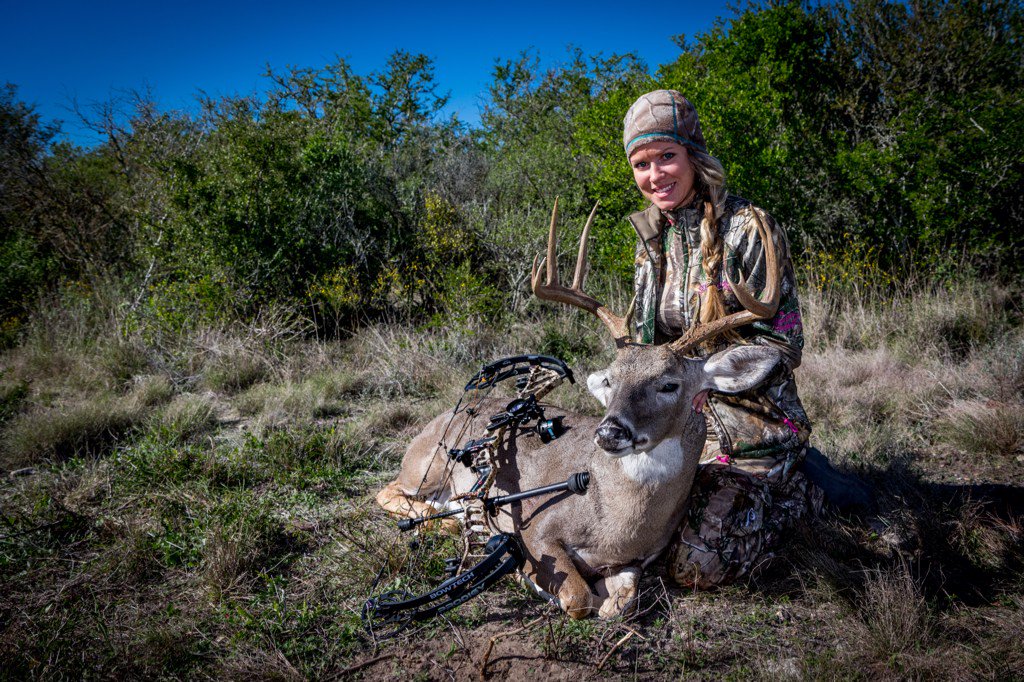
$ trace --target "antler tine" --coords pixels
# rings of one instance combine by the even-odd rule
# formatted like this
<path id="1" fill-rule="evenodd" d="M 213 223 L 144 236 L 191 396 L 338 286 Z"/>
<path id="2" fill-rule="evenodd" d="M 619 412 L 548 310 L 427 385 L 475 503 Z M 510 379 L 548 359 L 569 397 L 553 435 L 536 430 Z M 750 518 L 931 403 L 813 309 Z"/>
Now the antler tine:
<path id="1" fill-rule="evenodd" d="M 732 282 L 726 268 L 725 275 L 737 299 L 745 309 L 764 319 L 773 317 L 777 311 L 780 297 L 777 259 L 773 241 L 756 209 L 751 209 L 760 236 L 765 249 L 765 261 L 767 277 L 766 286 L 762 293 L 764 300 L 760 300 L 753 296 L 746 286 L 745 279 L 741 272 L 739 286 Z"/>
<path id="2" fill-rule="evenodd" d="M 595 217 L 600 202 L 596 201 L 592 210 L 583 229 L 580 239 L 577 259 L 574 274 L 572 288 L 581 290 L 584 285 L 586 274 L 587 252 L 589 245 L 589 233 Z"/>
<path id="3" fill-rule="evenodd" d="M 559 198 L 556 196 L 550 222 L 548 243 L 547 250 L 547 286 L 557 286 L 559 283 L 556 255 L 556 246 L 557 238 L 556 236 Z"/>
<path id="4" fill-rule="evenodd" d="M 531 288 L 537 296 L 538 289 L 542 287 L 541 280 L 542 274 L 546 269 L 546 287 L 559 286 L 559 278 L 557 268 L 557 259 L 556 255 L 558 204 L 559 199 L 556 195 L 550 223 L 546 256 L 541 259 L 540 254 L 535 256 L 531 270 Z"/>
<path id="5" fill-rule="evenodd" d="M 546 257 L 538 262 L 539 256 L 535 257 L 531 273 L 531 283 L 534 294 L 540 299 L 558 302 L 584 309 L 598 317 L 611 333 L 617 345 L 622 346 L 626 341 L 628 336 L 624 319 L 612 313 L 603 304 L 582 291 L 583 272 L 586 266 L 586 250 L 589 231 L 596 213 L 597 205 L 593 210 L 583 230 L 577 260 L 577 266 L 571 288 L 561 285 L 558 278 L 556 245 L 557 241 L 557 211 L 558 203 L 556 198 L 551 221 Z M 541 280 L 545 262 L 547 275 L 546 282 L 542 284 Z"/>
<path id="6" fill-rule="evenodd" d="M 762 292 L 762 300 L 755 297 L 746 287 L 745 278 L 741 275 L 739 284 L 734 284 L 729 277 L 727 269 L 725 275 L 737 299 L 745 309 L 709 323 L 699 324 L 691 328 L 681 337 L 672 343 L 671 347 L 678 353 L 686 353 L 704 341 L 749 323 L 774 317 L 778 309 L 780 294 L 780 281 L 777 256 L 772 238 L 755 209 L 751 209 L 765 252 L 765 262 L 767 275 L 765 288 Z"/>

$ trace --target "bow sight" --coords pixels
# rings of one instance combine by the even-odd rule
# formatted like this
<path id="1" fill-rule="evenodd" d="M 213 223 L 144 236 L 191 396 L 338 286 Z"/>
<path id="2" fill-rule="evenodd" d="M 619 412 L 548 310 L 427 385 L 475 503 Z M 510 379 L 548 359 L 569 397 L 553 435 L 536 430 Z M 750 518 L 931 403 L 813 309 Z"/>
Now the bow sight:
<path id="1" fill-rule="evenodd" d="M 465 392 L 477 394 L 515 376 L 518 397 L 506 405 L 505 410 L 491 416 L 485 428 L 486 436 L 466 441 L 463 446 L 448 448 L 446 460 L 450 466 L 457 464 L 468 468 L 478 477 L 470 489 L 448 500 L 449 509 L 432 514 L 403 519 L 396 524 L 402 533 L 432 527 L 430 523 L 454 517 L 462 521 L 463 557 L 443 560 L 445 580 L 437 587 L 417 597 L 399 586 L 408 583 L 401 577 L 396 579 L 396 588 L 368 598 L 363 608 L 362 619 L 370 634 L 377 640 L 393 636 L 412 623 L 423 621 L 451 610 L 484 591 L 505 575 L 523 567 L 525 554 L 517 535 L 497 531 L 484 542 L 478 536 L 487 529 L 495 530 L 490 521 L 500 507 L 538 496 L 562 493 L 585 495 L 590 479 L 589 472 L 574 473 L 563 482 L 498 496 L 489 496 L 498 467 L 495 455 L 504 446 L 506 437 L 514 439 L 518 434 L 537 434 L 545 444 L 565 433 L 562 415 L 548 420 L 538 400 L 566 379 L 575 382 L 572 372 L 562 360 L 544 355 L 522 355 L 500 359 L 485 366 L 466 384 Z M 472 421 L 478 414 L 479 398 L 475 405 L 461 408 L 462 399 L 453 411 L 453 417 L 463 409 Z M 370 590 L 377 588 L 387 567 L 385 563 Z M 413 540 L 409 550 L 421 549 L 421 543 Z M 477 563 L 467 568 L 467 559 L 480 558 Z M 446 476 L 450 476 L 453 470 L 446 468 Z"/>
<path id="2" fill-rule="evenodd" d="M 563 423 L 564 416 L 558 416 L 551 419 L 547 419 L 543 409 L 538 403 L 535 395 L 531 395 L 526 398 L 514 400 L 507 406 L 506 411 L 492 416 L 486 430 L 490 432 L 513 424 L 522 425 L 532 420 L 537 422 L 533 429 L 540 437 L 543 442 L 547 443 L 563 434 L 565 430 Z"/>

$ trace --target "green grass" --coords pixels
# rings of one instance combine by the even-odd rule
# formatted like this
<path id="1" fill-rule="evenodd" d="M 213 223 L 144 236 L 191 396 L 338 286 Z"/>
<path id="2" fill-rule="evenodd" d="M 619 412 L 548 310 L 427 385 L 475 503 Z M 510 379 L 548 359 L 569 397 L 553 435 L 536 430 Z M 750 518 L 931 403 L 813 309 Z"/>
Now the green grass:
<path id="1" fill-rule="evenodd" d="M 904 295 L 900 310 L 893 301 L 857 302 L 811 292 L 808 305 L 828 318 L 808 329 L 808 348 L 798 378 L 821 448 L 868 479 L 879 492 L 878 518 L 871 522 L 828 516 L 796 532 L 750 582 L 711 593 L 690 593 L 669 586 L 655 564 L 642 583 L 641 613 L 629 622 L 569 621 L 508 579 L 451 615 L 375 650 L 358 617 L 373 578 L 387 561 L 402 575 L 391 548 L 406 546 L 371 497 L 396 471 L 405 445 L 421 424 L 452 405 L 475 368 L 496 356 L 539 349 L 580 354 L 578 380 L 610 357 L 584 316 L 560 312 L 536 329 L 524 327 L 520 337 L 374 327 L 345 342 L 262 342 L 224 332 L 201 334 L 160 351 L 123 340 L 107 344 L 72 336 L 63 345 L 31 339 L 0 356 L 0 433 L 5 469 L 23 471 L 0 482 L 0 639 L 5 648 L 4 674 L 9 677 L 260 678 L 464 678 L 474 676 L 491 638 L 539 617 L 535 627 L 497 641 L 487 672 L 495 679 L 528 675 L 616 679 L 913 678 L 1006 677 L 1024 669 L 1018 641 L 1024 632 L 1024 521 L 980 500 L 974 482 L 1024 486 L 1020 415 L 1024 405 L 1024 335 L 1017 312 L 1000 292 L 972 286 L 961 290 Z M 419 567 L 424 586 L 442 579 L 442 558 L 459 551 L 451 539 L 422 539 L 436 544 L 432 560 Z M 599 412 L 582 387 L 564 385 L 550 399 L 580 411 Z M 953 317 L 942 306 L 967 305 Z"/>

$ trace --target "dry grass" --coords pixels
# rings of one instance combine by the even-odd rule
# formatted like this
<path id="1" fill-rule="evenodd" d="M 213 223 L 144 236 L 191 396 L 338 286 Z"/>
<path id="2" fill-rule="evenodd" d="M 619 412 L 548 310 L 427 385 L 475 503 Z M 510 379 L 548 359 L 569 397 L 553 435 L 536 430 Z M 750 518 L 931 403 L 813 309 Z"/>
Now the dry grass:
<path id="1" fill-rule="evenodd" d="M 126 436 L 129 431 L 140 419 L 140 411 L 128 401 L 110 396 L 101 396 L 94 400 L 46 409 L 36 409 L 11 418 L 4 431 L 0 451 L 3 467 L 12 468 L 34 464 L 49 460 L 61 460 L 73 457 L 86 457 L 100 455 Z"/>
<path id="2" fill-rule="evenodd" d="M 134 405 L 139 409 L 151 408 L 166 403 L 174 396 L 175 390 L 170 378 L 165 375 L 153 375 L 141 374 L 133 377 L 129 395 Z"/>
<path id="3" fill-rule="evenodd" d="M 857 615 L 863 626 L 866 643 L 871 655 L 878 660 L 894 660 L 904 656 L 917 654 L 929 650 L 934 636 L 933 618 L 920 587 L 911 575 L 909 567 L 902 562 L 892 569 L 868 569 L 863 584 L 863 591 L 857 606 Z"/>
<path id="4" fill-rule="evenodd" d="M 176 396 L 165 406 L 152 417 L 152 427 L 161 430 L 166 439 L 171 442 L 182 442 L 197 438 L 212 429 L 216 423 L 214 406 L 209 396 L 198 395 L 189 393 L 183 393 Z"/>
<path id="5" fill-rule="evenodd" d="M 798 380 L 815 428 L 814 442 L 836 460 L 863 475 L 879 493 L 877 516 L 866 520 L 827 516 L 797 531 L 749 583 L 711 593 L 685 593 L 665 584 L 656 564 L 643 583 L 642 613 L 630 622 L 570 622 L 507 581 L 452 614 L 377 650 L 363 633 L 358 614 L 374 576 L 404 539 L 372 502 L 372 493 L 393 475 L 410 435 L 435 414 L 450 409 L 468 378 L 487 360 L 520 352 L 544 352 L 569 358 L 580 384 L 562 386 L 549 400 L 584 413 L 599 409 L 582 386 L 586 375 L 611 359 L 599 325 L 578 312 L 552 311 L 500 335 L 486 330 L 416 331 L 396 325 L 370 327 L 344 343 L 295 339 L 286 319 L 278 335 L 270 324 L 194 333 L 149 347 L 134 340 L 101 343 L 89 338 L 89 324 L 72 319 L 62 337 L 57 324 L 0 356 L 0 433 L 8 469 L 32 464 L 33 471 L 0 482 L 0 643 L 6 650 L 4 674 L 13 678 L 327 678 L 366 663 L 347 678 L 444 679 L 473 677 L 490 638 L 540 616 L 537 627 L 500 640 L 488 671 L 495 679 L 544 676 L 556 679 L 825 679 L 1010 678 L 1024 674 L 1019 642 L 1024 636 L 1024 512 L 1018 501 L 1024 481 L 1020 423 L 1024 400 L 1024 333 L 1014 297 L 1002 289 L 972 286 L 865 301 L 814 292 L 806 293 L 807 347 Z"/>
<path id="6" fill-rule="evenodd" d="M 958 451 L 985 456 L 1011 456 L 1016 453 L 1024 452 L 1024 404 L 974 400 L 957 400 L 948 406 L 934 424 L 938 437 Z"/>

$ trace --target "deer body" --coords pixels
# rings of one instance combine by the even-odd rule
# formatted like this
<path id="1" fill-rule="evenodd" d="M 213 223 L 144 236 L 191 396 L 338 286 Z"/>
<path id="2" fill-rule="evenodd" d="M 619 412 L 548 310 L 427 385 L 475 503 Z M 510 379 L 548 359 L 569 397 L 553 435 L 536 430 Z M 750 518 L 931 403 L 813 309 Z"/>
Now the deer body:
<path id="1" fill-rule="evenodd" d="M 556 598 L 569 615 L 579 618 L 595 613 L 608 618 L 633 606 L 641 569 L 661 554 L 681 520 L 706 436 L 705 420 L 693 407 L 709 389 L 731 392 L 753 385 L 765 377 L 778 361 L 778 352 L 770 348 L 742 347 L 720 353 L 707 361 L 681 358 L 667 347 L 625 346 L 607 371 L 592 375 L 587 384 L 609 410 L 603 420 L 549 409 L 548 416 L 565 415 L 566 434 L 545 445 L 534 432 L 510 427 L 496 456 L 498 468 L 493 494 L 508 494 L 559 482 L 575 471 L 589 471 L 591 479 L 585 495 L 562 494 L 526 499 L 500 509 L 493 523 L 498 530 L 520 535 L 526 554 L 525 577 L 539 590 Z M 441 442 L 450 417 L 445 414 L 434 419 L 409 445 L 398 477 L 376 497 L 387 510 L 412 517 L 436 510 L 425 499 L 442 503 L 456 493 L 468 491 L 476 477 L 462 467 L 447 482 L 442 478 L 447 450 L 460 444 Z M 490 400 L 479 409 L 501 411 L 503 402 Z M 462 424 L 456 421 L 447 432 L 460 433 Z M 469 419 L 463 412 L 457 419 Z"/>

